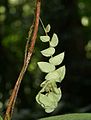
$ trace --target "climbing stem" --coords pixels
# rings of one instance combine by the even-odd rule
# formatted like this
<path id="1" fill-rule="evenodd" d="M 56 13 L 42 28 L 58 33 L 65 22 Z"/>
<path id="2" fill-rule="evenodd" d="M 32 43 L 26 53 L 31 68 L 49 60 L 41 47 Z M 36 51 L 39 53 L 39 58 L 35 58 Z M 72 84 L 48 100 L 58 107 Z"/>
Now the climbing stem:
<path id="1" fill-rule="evenodd" d="M 18 78 L 15 85 L 11 95 L 9 99 L 8 105 L 6 111 L 5 115 L 4 120 L 8 120 L 12 118 L 12 115 L 16 100 L 17 96 L 20 86 L 22 80 L 29 64 L 29 62 L 31 58 L 33 51 L 37 36 L 39 22 L 40 12 L 41 0 L 36 0 L 36 5 L 35 16 L 34 27 L 31 39 L 31 45 L 30 43 L 29 47 L 27 51 L 26 50 L 27 54 L 25 53 L 26 54 L 25 57 L 26 55 L 23 66 L 21 70 Z M 30 37 L 29 35 L 28 37 L 28 41 L 29 41 Z"/>

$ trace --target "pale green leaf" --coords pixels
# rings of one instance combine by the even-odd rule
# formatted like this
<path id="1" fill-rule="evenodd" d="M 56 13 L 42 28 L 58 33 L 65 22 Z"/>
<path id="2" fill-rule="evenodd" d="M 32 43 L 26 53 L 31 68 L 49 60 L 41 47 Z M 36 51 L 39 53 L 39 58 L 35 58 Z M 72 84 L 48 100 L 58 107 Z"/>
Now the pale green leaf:
<path id="1" fill-rule="evenodd" d="M 4 120 L 3 119 L 0 115 L 0 120 Z"/>
<path id="2" fill-rule="evenodd" d="M 40 91 L 36 97 L 36 101 L 44 108 L 47 113 L 49 113 L 53 111 L 54 111 L 55 107 L 56 108 L 59 101 L 62 95 L 61 92 L 60 88 L 57 88 L 56 82 L 49 80 L 51 81 L 47 81 L 42 83 L 43 85 L 43 87 Z M 45 93 L 45 94 L 42 93 L 46 92 Z"/>
<path id="3" fill-rule="evenodd" d="M 39 97 L 40 97 L 40 93 L 39 92 L 36 96 L 36 100 L 38 104 L 40 104 Z"/>
<path id="4" fill-rule="evenodd" d="M 38 65 L 42 72 L 48 73 L 54 71 L 55 70 L 55 66 L 47 62 L 38 62 Z"/>
<path id="5" fill-rule="evenodd" d="M 44 108 L 47 113 L 49 113 L 53 111 L 54 111 L 54 110 L 57 106 L 59 100 L 59 96 L 61 95 L 57 94 L 59 95 L 54 94 L 56 93 L 50 92 L 46 94 L 45 95 L 41 93 L 38 93 L 37 97 L 36 95 L 36 101 Z"/>
<path id="6" fill-rule="evenodd" d="M 41 51 L 42 55 L 46 56 L 44 57 L 49 57 L 53 55 L 55 52 L 55 48 L 51 47 L 50 47 L 46 49 Z"/>
<path id="7" fill-rule="evenodd" d="M 40 105 L 43 105 L 41 106 L 45 108 L 46 107 L 50 107 L 52 104 L 48 97 L 46 95 L 40 94 L 40 98 L 39 99 L 40 103 L 43 103 Z"/>
<path id="8" fill-rule="evenodd" d="M 65 52 L 61 53 L 49 59 L 49 62 L 52 64 L 56 66 L 56 65 L 60 65 L 62 62 L 64 58 L 64 53 Z"/>
<path id="9" fill-rule="evenodd" d="M 39 93 L 36 97 L 36 101 L 45 109 L 50 107 L 54 107 L 52 108 L 56 107 L 55 104 L 54 98 L 52 94 L 51 96 L 49 92 L 49 94 L 45 94 L 45 95 L 41 93 Z"/>
<path id="10" fill-rule="evenodd" d="M 50 42 L 50 46 L 52 47 L 56 47 L 58 44 L 58 39 L 57 34 L 54 33 Z"/>
<path id="11" fill-rule="evenodd" d="M 61 89 L 59 88 L 54 87 L 53 90 L 54 88 L 54 94 L 55 92 L 54 97 L 57 103 L 60 99 L 61 99 L 62 95 Z"/>
<path id="12" fill-rule="evenodd" d="M 45 77 L 46 80 L 56 80 L 57 79 L 58 80 L 60 76 L 59 75 L 57 71 L 51 71 L 53 72 L 49 72 Z"/>
<path id="13" fill-rule="evenodd" d="M 40 87 L 44 87 L 47 82 L 47 81 L 48 80 L 44 81 L 40 84 Z"/>
<path id="14" fill-rule="evenodd" d="M 50 98 L 49 101 L 51 101 L 51 105 L 49 107 L 45 107 L 45 111 L 46 113 L 50 113 L 54 111 L 58 104 L 58 102 L 55 101 L 55 98 L 53 97 L 54 96 L 49 94 L 50 95 Z M 50 99 L 52 99 L 50 100 Z M 52 101 L 51 100 L 52 100 Z"/>
<path id="15" fill-rule="evenodd" d="M 50 92 L 48 95 L 49 100 L 53 103 L 51 104 L 55 104 L 56 101 L 57 103 L 57 98 L 55 97 L 55 93 L 54 92 Z M 57 106 L 58 105 L 54 106 L 57 107 Z"/>
<path id="16" fill-rule="evenodd" d="M 50 41 L 50 37 L 48 36 L 40 36 L 40 40 L 43 42 L 47 42 Z"/>
<path id="17" fill-rule="evenodd" d="M 60 77 L 58 78 L 60 79 L 55 81 L 60 82 L 64 79 L 66 71 L 66 70 L 65 66 L 63 66 L 61 67 L 56 70 L 58 73 Z"/>
<path id="18" fill-rule="evenodd" d="M 46 114 L 47 113 L 50 113 L 54 111 L 55 108 L 54 107 L 52 108 L 53 107 L 49 107 L 45 109 Z"/>
<path id="19" fill-rule="evenodd" d="M 48 24 L 45 29 L 45 30 L 47 33 L 50 32 L 51 27 L 50 24 Z"/>

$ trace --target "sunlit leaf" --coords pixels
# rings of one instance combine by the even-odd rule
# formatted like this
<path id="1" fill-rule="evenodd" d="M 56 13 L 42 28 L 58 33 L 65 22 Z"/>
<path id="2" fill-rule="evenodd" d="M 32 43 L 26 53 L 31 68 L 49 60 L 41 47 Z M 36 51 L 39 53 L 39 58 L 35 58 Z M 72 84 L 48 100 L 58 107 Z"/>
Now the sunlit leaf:
<path id="1" fill-rule="evenodd" d="M 47 95 L 45 95 L 41 93 L 39 93 L 36 97 L 36 101 L 44 108 L 47 113 L 49 113 L 53 111 L 57 106 L 57 102 L 54 102 L 54 100 L 53 95 L 50 95 L 50 93 Z"/>
<path id="2" fill-rule="evenodd" d="M 56 107 L 55 108 L 53 107 L 49 107 L 45 109 L 46 114 L 47 113 L 49 113 L 53 112 Z"/>
<path id="3" fill-rule="evenodd" d="M 57 71 L 52 71 L 54 72 L 49 72 L 45 77 L 46 80 L 53 80 L 57 79 L 58 80 L 59 79 L 59 75 Z"/>
<path id="4" fill-rule="evenodd" d="M 40 85 L 40 87 L 44 87 L 45 85 L 45 83 L 46 85 L 48 81 L 46 80 L 47 81 L 43 81 Z"/>
<path id="5" fill-rule="evenodd" d="M 50 32 L 51 27 L 50 24 L 48 24 L 45 29 L 47 33 Z"/>
<path id="6" fill-rule="evenodd" d="M 56 47 L 58 44 L 58 39 L 57 34 L 54 33 L 50 42 L 50 46 L 52 47 Z"/>
<path id="7" fill-rule="evenodd" d="M 65 52 L 61 53 L 49 59 L 49 62 L 52 64 L 56 66 L 56 65 L 60 65 L 62 62 L 64 58 L 64 53 Z"/>
<path id="8" fill-rule="evenodd" d="M 54 110 L 57 106 L 59 99 L 60 101 L 61 95 L 62 94 L 56 94 L 54 91 L 46 93 L 46 94 L 41 93 L 44 92 L 45 89 L 43 88 L 38 94 L 36 97 L 36 101 L 45 109 L 45 112 L 49 113 L 54 111 Z M 56 93 L 60 93 L 61 90 L 58 88 L 57 89 L 56 87 L 57 91 L 60 91 Z M 52 87 L 54 87 L 53 85 Z M 47 87 L 48 87 L 48 86 L 47 85 Z M 50 87 L 50 89 L 51 89 L 51 88 Z"/>
<path id="9" fill-rule="evenodd" d="M 55 48 L 51 47 L 50 47 L 46 49 L 41 51 L 42 55 L 46 56 L 44 57 L 49 57 L 53 55 L 55 52 Z"/>
<path id="10" fill-rule="evenodd" d="M 50 92 L 47 97 L 48 97 L 48 99 L 51 103 L 49 107 L 46 106 L 45 108 L 45 112 L 50 113 L 54 111 L 57 106 L 58 102 L 57 98 L 55 97 L 55 93 L 51 92 Z"/>
<path id="11" fill-rule="evenodd" d="M 36 97 L 36 101 L 45 109 L 45 112 L 49 113 L 54 111 L 58 104 L 59 100 L 60 100 L 62 95 L 60 87 L 57 86 L 57 82 L 61 82 L 63 79 L 65 75 L 65 66 L 63 66 L 57 69 L 54 67 L 61 64 L 64 58 L 64 52 L 57 55 L 53 57 L 53 55 L 55 52 L 55 48 L 58 44 L 58 39 L 57 34 L 54 33 L 51 40 L 49 36 L 41 36 L 40 38 L 42 42 L 49 42 L 49 48 L 46 49 L 41 51 L 42 55 L 46 57 L 52 57 L 49 60 L 49 62 L 38 62 L 38 65 L 42 72 L 48 73 L 45 77 L 45 81 L 40 84 L 40 85 L 42 88 L 39 92 Z M 46 28 L 45 27 L 45 31 L 46 33 L 50 31 L 51 28 L 49 24 L 48 24 Z"/>
<path id="12" fill-rule="evenodd" d="M 48 73 L 54 71 L 55 70 L 55 66 L 47 62 L 38 62 L 38 65 L 42 72 Z"/>
<path id="13" fill-rule="evenodd" d="M 64 79 L 66 71 L 66 70 L 65 66 L 63 66 L 61 67 L 56 70 L 58 73 L 60 77 L 58 78 L 60 79 L 55 81 L 60 82 Z"/>
<path id="14" fill-rule="evenodd" d="M 61 89 L 56 87 L 52 88 L 54 89 L 55 97 L 55 98 L 57 102 L 61 99 L 62 95 Z"/>
<path id="15" fill-rule="evenodd" d="M 4 120 L 3 119 L 0 115 L 0 120 Z"/>
<path id="16" fill-rule="evenodd" d="M 37 102 L 40 104 L 41 104 L 42 107 L 44 107 L 48 106 L 49 107 L 51 103 L 51 101 L 49 101 L 48 97 L 45 95 L 41 93 L 38 94 L 40 95 L 36 97 Z"/>
<path id="17" fill-rule="evenodd" d="M 40 40 L 43 42 L 47 42 L 50 41 L 50 37 L 48 36 L 40 36 Z"/>

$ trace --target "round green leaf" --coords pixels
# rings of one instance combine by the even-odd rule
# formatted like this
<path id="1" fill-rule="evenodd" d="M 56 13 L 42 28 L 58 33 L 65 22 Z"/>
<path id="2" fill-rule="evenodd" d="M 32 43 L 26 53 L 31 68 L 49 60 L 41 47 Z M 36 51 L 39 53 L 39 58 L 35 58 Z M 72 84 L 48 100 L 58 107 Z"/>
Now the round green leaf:
<path id="1" fill-rule="evenodd" d="M 48 73 L 54 71 L 55 70 L 55 66 L 47 62 L 38 62 L 38 65 L 42 72 Z"/>
<path id="2" fill-rule="evenodd" d="M 51 92 L 48 93 L 44 95 L 43 93 L 39 92 L 37 96 L 36 97 L 36 101 L 44 108 L 47 113 L 51 113 L 50 112 L 54 111 L 54 110 L 57 106 L 59 100 L 59 96 L 61 95 L 56 95 L 55 93 Z"/>
<path id="3" fill-rule="evenodd" d="M 45 77 L 46 80 L 56 80 L 57 79 L 58 80 L 59 79 L 59 75 L 57 71 L 52 71 L 54 72 L 49 72 Z"/>
<path id="4" fill-rule="evenodd" d="M 50 41 L 50 37 L 48 36 L 40 36 L 40 40 L 43 42 L 47 42 Z"/>
<path id="5" fill-rule="evenodd" d="M 52 47 L 56 47 L 58 44 L 58 39 L 57 34 L 54 33 L 50 42 L 50 46 Z"/>
<path id="6" fill-rule="evenodd" d="M 50 32 L 51 27 L 50 24 L 48 24 L 45 29 L 45 30 L 47 33 Z"/>
<path id="7" fill-rule="evenodd" d="M 49 62 L 52 64 L 56 66 L 56 65 L 60 65 L 62 62 L 64 58 L 64 53 L 65 52 L 61 53 L 49 59 Z"/>
<path id="8" fill-rule="evenodd" d="M 55 81 L 60 82 L 64 79 L 66 71 L 65 66 L 63 66 L 61 67 L 56 70 L 58 73 L 60 77 L 58 78 L 60 79 Z"/>
<path id="9" fill-rule="evenodd" d="M 49 98 L 47 96 L 40 93 L 40 97 L 39 100 L 41 104 L 42 102 L 42 107 L 46 108 L 45 107 L 47 106 L 48 107 L 52 104 L 50 100 L 49 102 Z"/>
<path id="10" fill-rule="evenodd" d="M 0 115 L 0 120 L 4 120 L 3 119 Z"/>
<path id="11" fill-rule="evenodd" d="M 44 57 L 49 57 L 53 55 L 55 53 L 55 49 L 52 47 L 50 47 L 46 49 L 41 51 L 42 55 L 46 56 Z"/>
<path id="12" fill-rule="evenodd" d="M 55 107 L 56 108 L 59 101 L 62 95 L 61 92 L 60 88 L 57 88 L 56 82 L 55 82 L 51 80 L 49 81 L 47 81 L 42 83 L 43 85 L 43 87 L 40 91 L 36 97 L 36 101 L 45 109 L 45 112 L 49 113 L 53 111 L 54 111 Z M 43 93 L 46 92 L 46 94 Z"/>

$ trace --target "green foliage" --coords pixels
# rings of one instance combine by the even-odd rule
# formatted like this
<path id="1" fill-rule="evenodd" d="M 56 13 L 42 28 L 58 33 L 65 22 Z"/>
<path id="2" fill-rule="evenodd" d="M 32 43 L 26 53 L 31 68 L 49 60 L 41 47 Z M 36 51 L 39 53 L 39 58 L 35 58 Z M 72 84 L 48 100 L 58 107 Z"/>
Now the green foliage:
<path id="1" fill-rule="evenodd" d="M 49 59 L 49 62 L 52 64 L 56 66 L 56 65 L 60 65 L 62 62 L 64 58 L 64 53 L 65 52 L 61 53 Z"/>
<path id="2" fill-rule="evenodd" d="M 70 1 L 64 0 L 60 0 L 54 1 L 56 0 L 48 1 L 50 0 L 46 0 L 42 2 L 41 16 L 46 25 L 48 20 L 50 24 L 51 22 L 51 31 L 50 36 L 54 30 L 57 33 L 59 33 L 58 37 L 61 38 L 60 41 L 61 44 L 57 46 L 58 51 L 61 51 L 65 49 L 66 52 L 65 63 L 67 66 L 68 71 L 67 72 L 67 76 L 63 82 L 62 86 L 64 90 L 63 98 L 62 101 L 58 107 L 54 114 L 67 113 L 76 112 L 91 112 L 91 105 L 90 107 L 91 101 L 90 102 L 91 96 L 90 97 L 91 86 L 91 52 L 86 48 L 84 51 L 84 47 L 90 43 L 91 37 L 91 0 L 77 0 L 79 1 L 74 0 Z M 33 15 L 35 7 L 34 0 L 0 0 L 0 8 L 4 7 L 5 11 L 5 12 L 0 13 L 0 104 L 2 103 L 2 107 L 0 106 L 0 110 L 3 114 L 3 110 L 5 109 L 6 103 L 11 92 L 16 80 L 18 74 L 21 68 L 25 47 L 26 40 L 29 27 L 32 23 L 33 19 Z M 42 117 L 46 115 L 45 114 L 42 109 L 40 109 L 34 100 L 34 96 L 38 93 L 37 89 L 38 85 L 41 82 L 43 76 L 36 66 L 36 64 L 40 59 L 40 54 L 39 49 L 43 50 L 43 44 L 47 44 L 43 42 L 41 46 L 39 41 L 37 41 L 37 43 L 35 47 L 34 55 L 32 56 L 31 63 L 25 76 L 20 90 L 19 97 L 19 101 L 17 105 L 15 106 L 18 112 L 17 114 L 15 109 L 14 113 L 16 118 L 18 118 L 14 120 L 20 119 L 25 120 L 25 119 L 30 120 L 37 119 L 42 116 Z M 82 24 L 82 20 L 87 20 L 88 26 L 85 26 Z M 10 1 L 15 2 L 19 1 L 19 4 L 11 4 Z M 25 116 L 27 109 L 31 111 L 27 113 L 27 116 Z M 40 25 L 39 32 L 42 33 L 41 27 Z M 30 10 L 25 8 L 27 8 L 27 4 L 29 6 Z M 21 111 L 25 109 L 25 113 Z M 30 118 L 27 117 L 30 116 Z M 87 18 L 85 19 L 82 18 Z"/>
<path id="3" fill-rule="evenodd" d="M 62 95 L 61 93 L 61 89 L 57 87 L 56 82 L 61 82 L 63 79 L 65 75 L 65 66 L 60 67 L 57 69 L 56 70 L 56 66 L 61 64 L 64 58 L 64 52 L 59 54 L 55 56 L 52 55 L 55 53 L 55 48 L 58 44 L 58 38 L 56 34 L 54 33 L 51 40 L 50 41 L 50 37 L 46 34 L 46 36 L 40 36 L 40 40 L 43 42 L 49 42 L 49 48 L 46 49 L 41 51 L 42 55 L 46 57 L 52 57 L 50 58 L 49 58 L 49 62 L 38 62 L 38 65 L 42 72 L 44 72 L 48 74 L 45 77 L 45 81 L 40 85 L 42 88 L 39 92 L 36 97 L 36 101 L 45 109 L 45 112 L 49 113 L 54 111 L 58 104 L 59 100 L 60 100 Z M 48 24 L 46 28 L 43 30 L 46 30 L 46 33 L 50 31 L 50 27 L 51 28 L 49 24 Z"/>
<path id="4" fill-rule="evenodd" d="M 38 62 L 38 65 L 42 72 L 48 73 L 55 70 L 55 66 L 47 62 Z"/>
<path id="5" fill-rule="evenodd" d="M 57 116 L 47 117 L 49 118 L 42 118 L 38 120 L 91 120 L 91 114 L 89 113 L 78 113 L 80 114 L 76 113 L 74 114 L 69 114 Z"/>
<path id="6" fill-rule="evenodd" d="M 55 53 L 55 49 L 52 47 L 50 47 L 46 49 L 41 51 L 42 55 L 46 56 L 44 57 L 49 57 L 53 55 Z"/>
<path id="7" fill-rule="evenodd" d="M 48 42 L 50 39 L 50 37 L 48 36 L 40 36 L 40 40 L 43 42 Z"/>
<path id="8" fill-rule="evenodd" d="M 4 120 L 3 119 L 0 115 L 0 120 Z"/>
<path id="9" fill-rule="evenodd" d="M 47 33 L 50 32 L 51 27 L 50 24 L 48 24 L 45 29 L 46 34 Z"/>
<path id="10" fill-rule="evenodd" d="M 42 89 L 41 90 L 36 97 L 36 101 L 44 108 L 47 113 L 49 113 L 53 111 L 54 111 L 54 110 L 57 106 L 59 99 L 60 101 L 61 96 L 61 92 L 60 88 L 57 88 L 57 86 L 55 82 L 56 81 L 49 80 L 51 81 L 46 80 L 48 81 L 44 81 L 41 85 Z M 45 92 L 46 92 L 46 94 L 42 94 Z"/>
<path id="11" fill-rule="evenodd" d="M 58 39 L 57 34 L 54 33 L 50 42 L 50 46 L 52 47 L 56 47 L 58 44 Z"/>

